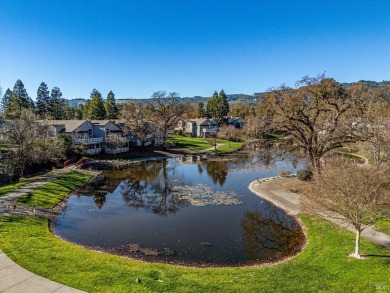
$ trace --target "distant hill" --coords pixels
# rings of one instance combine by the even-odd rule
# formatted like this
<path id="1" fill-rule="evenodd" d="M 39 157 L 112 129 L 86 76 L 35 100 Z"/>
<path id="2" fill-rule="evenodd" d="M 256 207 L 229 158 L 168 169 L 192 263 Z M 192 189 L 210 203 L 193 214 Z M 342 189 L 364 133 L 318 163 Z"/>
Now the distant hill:
<path id="1" fill-rule="evenodd" d="M 238 102 L 242 102 L 246 103 L 250 105 L 255 105 L 262 101 L 265 97 L 265 92 L 257 92 L 251 95 L 245 94 L 229 94 L 227 95 L 230 106 Z M 210 97 L 195 96 L 191 97 L 184 97 L 179 100 L 184 103 L 188 103 L 196 106 L 200 101 L 206 105 L 207 101 Z M 365 83 L 368 87 L 373 88 L 377 87 L 382 85 L 390 87 L 390 81 L 383 81 L 379 82 L 373 81 L 360 80 L 359 83 Z M 70 99 L 68 101 L 70 106 L 76 106 L 80 104 L 85 104 L 88 99 Z M 133 101 L 144 102 L 150 99 L 117 99 L 117 104 L 122 104 Z M 340 83 L 345 87 L 355 83 Z"/>

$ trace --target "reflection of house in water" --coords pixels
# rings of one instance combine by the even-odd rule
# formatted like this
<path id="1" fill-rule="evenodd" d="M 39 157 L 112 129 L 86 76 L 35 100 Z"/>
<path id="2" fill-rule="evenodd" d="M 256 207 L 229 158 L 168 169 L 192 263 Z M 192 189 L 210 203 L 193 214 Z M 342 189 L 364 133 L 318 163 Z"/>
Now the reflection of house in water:
<path id="1" fill-rule="evenodd" d="M 185 164 L 190 164 L 195 163 L 199 161 L 202 161 L 207 160 L 207 155 L 194 155 L 190 156 L 186 156 L 180 157 L 179 158 L 180 163 Z"/>
<path id="2" fill-rule="evenodd" d="M 100 210 L 105 203 L 107 194 L 114 192 L 118 185 L 114 182 L 110 181 L 107 177 L 103 176 L 96 176 L 95 178 L 82 187 L 73 192 L 73 194 L 78 195 L 89 196 L 93 196 L 95 204 L 99 207 Z"/>
<path id="3" fill-rule="evenodd" d="M 207 155 L 194 155 L 192 156 L 187 156 L 179 158 L 180 163 L 185 164 L 192 164 L 196 163 L 198 166 L 198 172 L 201 173 L 206 169 L 207 173 L 215 184 L 219 183 L 220 187 L 225 183 L 229 168 L 227 160 L 214 160 L 210 159 Z"/>

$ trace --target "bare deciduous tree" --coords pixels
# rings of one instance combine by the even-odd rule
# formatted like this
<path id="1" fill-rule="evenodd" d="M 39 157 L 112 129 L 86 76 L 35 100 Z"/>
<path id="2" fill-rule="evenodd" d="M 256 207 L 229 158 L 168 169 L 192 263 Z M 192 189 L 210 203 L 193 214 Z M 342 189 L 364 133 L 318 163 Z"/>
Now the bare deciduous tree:
<path id="1" fill-rule="evenodd" d="M 333 79 L 326 78 L 322 75 L 315 78 L 305 77 L 299 82 L 300 88 L 296 89 L 283 86 L 268 93 L 266 100 L 261 106 L 258 127 L 264 133 L 271 133 L 277 131 L 284 131 L 289 140 L 280 140 L 291 143 L 291 147 L 301 149 L 308 160 L 313 171 L 318 174 L 321 169 L 320 159 L 328 152 L 339 147 L 344 143 L 365 140 L 364 131 L 360 130 L 368 124 L 363 122 L 366 116 L 370 97 L 367 87 L 362 84 L 355 84 L 345 88 Z"/>
<path id="2" fill-rule="evenodd" d="M 31 110 L 22 110 L 20 116 L 9 121 L 7 123 L 3 130 L 4 140 L 7 144 L 9 148 L 2 163 L 2 168 L 11 174 L 18 176 L 22 176 L 28 166 L 34 163 L 39 164 L 44 163 L 55 162 L 64 158 L 65 149 L 63 143 L 59 140 L 49 139 L 49 124 L 44 121 L 38 121 L 36 117 Z"/>
<path id="3" fill-rule="evenodd" d="M 389 215 L 390 209 L 390 170 L 388 167 L 368 165 L 360 165 L 348 163 L 345 161 L 336 161 L 327 165 L 321 174 L 317 175 L 310 189 L 309 196 L 321 209 L 328 216 L 339 219 L 346 222 L 354 228 L 356 232 L 356 240 L 355 251 L 352 255 L 360 259 L 360 236 L 362 231 L 368 226 L 372 225 L 377 221 Z"/>
<path id="4" fill-rule="evenodd" d="M 134 137 L 140 141 L 143 147 L 153 133 L 154 132 L 154 128 L 150 121 L 150 113 L 145 106 L 140 103 L 133 102 L 125 104 L 122 109 L 121 114 L 121 118 L 125 121 L 125 125 L 124 132 L 126 135 L 130 135 Z"/>
<path id="5" fill-rule="evenodd" d="M 156 125 L 161 134 L 162 142 L 163 146 L 165 146 L 166 139 L 169 131 L 177 127 L 179 121 L 184 112 L 184 108 L 183 105 L 180 105 L 178 100 L 179 94 L 175 92 L 170 93 L 167 95 L 165 91 L 157 91 L 152 95 L 152 99 L 148 103 L 147 108 L 151 113 L 150 118 L 152 123 Z"/>
<path id="6" fill-rule="evenodd" d="M 116 150 L 119 148 L 127 147 L 127 139 L 124 137 L 123 137 L 121 133 L 115 133 L 115 132 L 108 135 L 107 135 L 105 143 L 108 149 L 112 149 L 115 155 L 117 154 Z"/>
<path id="7" fill-rule="evenodd" d="M 376 102 L 371 106 L 368 115 L 367 124 L 368 126 L 366 130 L 367 132 L 367 143 L 370 151 L 372 155 L 373 163 L 378 165 L 385 161 L 390 160 L 390 99 L 384 99 Z M 386 89 L 383 88 L 374 90 L 373 91 L 376 99 L 381 96 L 390 95 L 390 89 L 388 88 Z"/>

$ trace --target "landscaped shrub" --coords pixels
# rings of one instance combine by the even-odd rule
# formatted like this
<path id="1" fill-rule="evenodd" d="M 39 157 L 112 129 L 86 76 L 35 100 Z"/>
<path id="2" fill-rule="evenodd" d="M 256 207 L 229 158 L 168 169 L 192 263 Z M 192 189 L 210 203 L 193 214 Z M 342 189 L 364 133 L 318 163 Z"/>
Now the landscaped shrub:
<path id="1" fill-rule="evenodd" d="M 301 181 L 310 181 L 313 177 L 313 172 L 309 170 L 299 170 L 297 173 L 297 178 Z"/>
<path id="2" fill-rule="evenodd" d="M 279 175 L 281 177 L 287 177 L 292 173 L 289 171 L 283 171 L 285 170 L 281 171 L 280 170 Z"/>

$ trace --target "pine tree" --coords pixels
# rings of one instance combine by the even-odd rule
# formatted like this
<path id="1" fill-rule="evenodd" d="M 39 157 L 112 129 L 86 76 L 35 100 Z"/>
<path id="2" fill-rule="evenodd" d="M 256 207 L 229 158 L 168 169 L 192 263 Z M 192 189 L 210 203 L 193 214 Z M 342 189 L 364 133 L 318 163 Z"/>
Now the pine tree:
<path id="1" fill-rule="evenodd" d="M 215 117 L 216 111 L 216 105 L 218 98 L 218 93 L 216 90 L 213 94 L 213 95 L 207 102 L 206 114 L 207 118 L 211 118 Z"/>
<path id="2" fill-rule="evenodd" d="M 46 83 L 42 82 L 39 87 L 37 91 L 37 97 L 36 110 L 36 114 L 40 116 L 42 118 L 46 117 L 48 113 L 49 107 L 50 98 L 49 93 L 48 87 Z"/>
<path id="3" fill-rule="evenodd" d="M 203 118 L 205 117 L 205 113 L 204 104 L 201 102 L 198 103 L 197 112 L 197 118 Z"/>
<path id="4" fill-rule="evenodd" d="M 227 97 L 223 89 L 222 89 L 219 94 L 218 97 L 218 101 L 217 114 L 216 118 L 218 123 L 221 124 L 223 123 L 229 111 L 229 106 Z"/>
<path id="5" fill-rule="evenodd" d="M 9 106 L 11 102 L 12 91 L 8 88 L 5 92 L 2 98 L 1 103 L 1 112 L 5 114 L 6 113 Z"/>
<path id="6" fill-rule="evenodd" d="M 90 120 L 91 119 L 98 119 L 96 120 L 104 119 L 106 115 L 106 113 L 103 100 L 100 92 L 95 89 L 94 89 L 91 94 L 91 101 L 89 107 L 89 111 L 88 111 Z"/>
<path id="7" fill-rule="evenodd" d="M 17 80 L 13 89 L 13 94 L 15 98 L 21 109 L 29 109 L 34 108 L 34 104 L 32 100 L 29 96 L 21 80 Z"/>
<path id="8" fill-rule="evenodd" d="M 224 90 L 221 90 L 219 94 L 215 91 L 212 97 L 207 102 L 206 116 L 209 118 L 213 118 L 214 119 L 220 124 L 224 123 L 225 118 L 229 111 L 229 106 L 226 94 L 225 94 Z"/>
<path id="9" fill-rule="evenodd" d="M 84 105 L 82 104 L 79 105 L 79 108 L 82 114 L 82 119 L 89 119 L 90 117 L 90 109 L 91 101 L 89 98 Z"/>
<path id="10" fill-rule="evenodd" d="M 118 106 L 117 106 L 114 93 L 111 91 L 110 91 L 107 96 L 106 102 L 105 102 L 104 106 L 106 114 L 106 119 L 117 119 L 119 112 Z"/>
<path id="11" fill-rule="evenodd" d="M 48 114 L 54 119 L 63 119 L 64 115 L 64 107 L 66 103 L 65 99 L 62 98 L 62 93 L 58 87 L 53 87 L 50 98 L 48 110 Z"/>
<path id="12" fill-rule="evenodd" d="M 21 80 L 17 80 L 14 87 L 12 92 L 8 99 L 9 103 L 7 107 L 4 111 L 4 116 L 8 118 L 19 117 L 23 109 L 34 109 L 34 104 L 32 100 L 28 95 L 26 90 L 24 87 L 24 85 Z"/>

